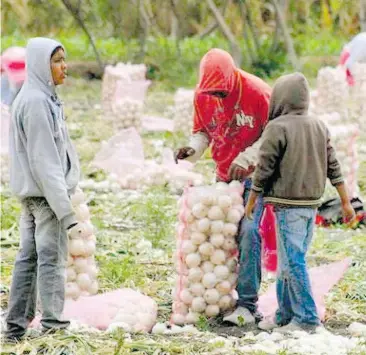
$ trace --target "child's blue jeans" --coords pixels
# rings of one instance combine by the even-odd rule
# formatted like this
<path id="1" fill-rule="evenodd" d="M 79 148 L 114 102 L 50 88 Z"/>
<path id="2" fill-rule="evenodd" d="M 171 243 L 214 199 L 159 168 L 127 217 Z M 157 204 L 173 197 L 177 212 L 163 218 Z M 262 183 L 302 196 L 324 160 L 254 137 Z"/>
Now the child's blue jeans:
<path id="1" fill-rule="evenodd" d="M 310 208 L 282 208 L 276 207 L 275 211 L 277 222 L 277 248 L 278 260 L 277 283 L 277 298 L 279 307 L 276 313 L 275 322 L 280 325 L 285 325 L 291 322 L 304 326 L 317 326 L 320 322 L 312 293 L 305 257 L 312 239 L 315 222 L 316 209 Z"/>

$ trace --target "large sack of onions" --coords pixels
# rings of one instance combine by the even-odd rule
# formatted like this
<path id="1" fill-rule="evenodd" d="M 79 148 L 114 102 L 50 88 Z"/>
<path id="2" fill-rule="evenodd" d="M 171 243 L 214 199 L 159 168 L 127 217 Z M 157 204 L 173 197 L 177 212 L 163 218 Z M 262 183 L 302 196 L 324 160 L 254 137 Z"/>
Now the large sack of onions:
<path id="1" fill-rule="evenodd" d="M 194 98 L 194 90 L 189 90 L 180 88 L 177 91 L 174 98 L 174 131 L 183 133 L 184 135 L 189 136 L 192 130 L 194 106 L 193 104 Z"/>
<path id="2" fill-rule="evenodd" d="M 197 322 L 201 313 L 207 317 L 214 317 L 233 308 L 236 302 L 233 296 L 237 278 L 237 248 L 236 237 L 239 223 L 243 216 L 244 211 L 242 195 L 243 187 L 239 182 L 235 181 L 229 184 L 221 182 L 211 186 L 187 188 L 179 202 L 179 223 L 177 233 L 177 250 L 175 254 L 175 263 L 178 275 L 175 289 L 173 291 L 173 309 L 172 322 L 176 324 L 193 324 Z"/>
<path id="3" fill-rule="evenodd" d="M 98 290 L 97 274 L 98 272 L 94 257 L 96 249 L 96 238 L 94 234 L 94 228 L 90 220 L 90 214 L 83 191 L 79 188 L 77 188 L 74 195 L 71 196 L 71 200 L 76 216 L 78 223 L 77 228 L 72 228 L 69 233 L 69 240 L 68 249 L 69 253 L 68 257 L 66 273 L 66 284 L 65 295 L 66 299 L 72 299 L 76 300 L 81 296 L 87 296 L 96 294 Z"/>

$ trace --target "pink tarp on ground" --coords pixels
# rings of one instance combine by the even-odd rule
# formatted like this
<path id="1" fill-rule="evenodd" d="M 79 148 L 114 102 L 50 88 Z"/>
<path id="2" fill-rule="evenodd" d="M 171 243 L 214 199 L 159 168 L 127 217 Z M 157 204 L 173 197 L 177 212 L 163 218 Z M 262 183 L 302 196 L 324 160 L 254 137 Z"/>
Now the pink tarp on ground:
<path id="1" fill-rule="evenodd" d="M 310 269 L 310 276 L 312 289 L 318 311 L 319 317 L 324 321 L 325 315 L 325 296 L 342 277 L 350 265 L 351 261 L 350 259 L 344 259 L 344 260 L 325 265 L 318 266 Z M 258 302 L 259 310 L 265 317 L 273 315 L 277 308 L 276 290 L 275 283 L 270 286 L 267 292 L 260 297 Z"/>
<path id="2" fill-rule="evenodd" d="M 103 330 L 107 329 L 114 319 L 118 312 L 129 307 L 128 303 L 131 302 L 131 296 L 136 309 L 136 314 L 144 314 L 149 313 L 153 315 L 155 323 L 157 316 L 157 306 L 154 300 L 135 291 L 128 289 L 120 289 L 115 291 L 88 297 L 81 297 L 76 301 L 66 300 L 64 314 L 67 319 L 72 319 L 84 324 Z M 324 297 L 331 289 L 342 277 L 349 266 L 351 261 L 349 258 L 341 261 L 317 267 L 310 269 L 310 275 L 312 287 L 320 318 L 324 321 L 325 315 L 325 308 Z M 265 317 L 273 315 L 277 308 L 277 303 L 275 289 L 275 284 L 273 284 L 266 293 L 259 298 L 259 309 Z M 40 318 L 36 318 L 31 326 L 38 326 Z M 145 326 L 145 331 L 150 331 L 153 325 Z M 126 312 L 130 313 L 132 309 L 128 309 Z"/>
<path id="3" fill-rule="evenodd" d="M 141 324 L 141 330 L 149 332 L 156 322 L 157 314 L 157 303 L 151 298 L 131 289 L 119 289 L 114 291 L 87 297 L 80 297 L 77 301 L 67 300 L 65 303 L 64 313 L 65 319 L 71 319 L 87 325 L 104 331 L 113 321 L 119 311 L 127 308 L 126 313 L 133 312 L 137 323 Z M 38 316 L 33 322 L 32 326 L 37 327 L 40 320 Z M 147 314 L 153 315 L 151 323 L 147 322 Z M 145 315 L 145 320 L 138 319 L 140 315 Z"/>

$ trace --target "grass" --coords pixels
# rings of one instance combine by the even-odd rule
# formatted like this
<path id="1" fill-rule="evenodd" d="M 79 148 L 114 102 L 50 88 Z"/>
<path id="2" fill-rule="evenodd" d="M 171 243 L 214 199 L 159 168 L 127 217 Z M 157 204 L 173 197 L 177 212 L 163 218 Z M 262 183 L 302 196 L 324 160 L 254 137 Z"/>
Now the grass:
<path id="1" fill-rule="evenodd" d="M 158 320 L 162 322 L 169 320 L 171 312 L 171 290 L 174 284 L 175 273 L 172 257 L 175 246 L 175 227 L 177 208 L 177 196 L 172 196 L 167 187 L 151 188 L 141 193 L 124 192 L 117 194 L 86 191 L 93 223 L 97 228 L 97 252 L 96 257 L 100 270 L 99 279 L 101 293 L 123 287 L 130 287 L 152 297 L 157 302 L 159 309 Z M 203 316 L 197 327 L 204 332 L 197 335 L 162 336 L 137 334 L 131 336 L 120 331 L 109 334 L 104 332 L 90 333 L 56 334 L 44 337 L 14 346 L 3 346 L 2 354 L 93 354 L 221 354 L 245 354 L 239 350 L 240 346 L 249 343 L 242 337 L 243 331 L 239 329 L 235 336 L 225 335 L 232 345 L 226 345 L 222 338 L 217 338 L 217 333 L 223 333 L 220 323 L 209 321 Z M 309 265 L 313 266 L 338 260 L 351 256 L 355 265 L 349 268 L 345 276 L 328 295 L 326 301 L 328 326 L 341 334 L 352 321 L 366 322 L 365 278 L 366 270 L 366 231 L 326 230 L 317 229 L 309 256 Z M 84 179 L 91 177 L 100 180 L 106 175 L 98 173 L 90 164 L 94 155 L 101 146 L 101 141 L 106 140 L 112 133 L 112 128 L 99 111 L 94 106 L 100 103 L 100 83 L 72 79 L 67 86 L 63 87 L 61 94 L 66 103 L 67 124 L 81 158 Z M 19 202 L 11 196 L 7 186 L 2 186 L 1 199 L 2 208 L 1 221 L 2 242 L 1 257 L 1 283 L 6 286 L 10 285 L 12 268 L 17 248 L 19 235 L 18 221 L 20 210 Z M 158 153 L 153 143 L 158 140 L 163 141 L 165 146 L 172 147 L 176 146 L 184 141 L 184 137 L 155 133 L 144 135 L 144 141 L 149 157 L 157 157 Z M 153 92 L 148 99 L 148 107 L 153 107 L 154 113 L 161 113 L 165 108 L 161 93 Z M 212 176 L 213 164 L 208 158 L 200 162 L 197 169 L 208 176 Z M 1 294 L 1 308 L 5 308 L 7 304 L 8 294 Z M 152 244 L 146 249 L 140 242 Z M 151 104 L 157 96 L 159 103 Z M 283 350 L 279 354 L 286 355 L 290 353 Z M 167 95 L 167 103 L 171 102 L 171 96 Z M 263 290 L 269 284 L 264 283 Z"/>

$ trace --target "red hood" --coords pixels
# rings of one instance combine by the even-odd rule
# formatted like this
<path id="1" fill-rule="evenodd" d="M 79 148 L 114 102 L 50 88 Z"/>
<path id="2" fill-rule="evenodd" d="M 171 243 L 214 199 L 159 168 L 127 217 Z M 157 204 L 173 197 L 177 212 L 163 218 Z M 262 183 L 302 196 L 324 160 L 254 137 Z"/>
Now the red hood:
<path id="1" fill-rule="evenodd" d="M 229 53 L 220 49 L 214 48 L 207 52 L 201 60 L 200 65 L 200 70 L 199 83 L 197 89 L 197 93 L 206 93 L 216 91 L 224 91 L 230 93 L 233 91 L 236 83 L 236 76 L 237 69 L 233 59 Z"/>

